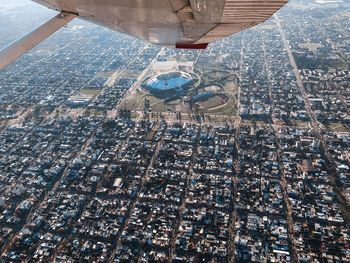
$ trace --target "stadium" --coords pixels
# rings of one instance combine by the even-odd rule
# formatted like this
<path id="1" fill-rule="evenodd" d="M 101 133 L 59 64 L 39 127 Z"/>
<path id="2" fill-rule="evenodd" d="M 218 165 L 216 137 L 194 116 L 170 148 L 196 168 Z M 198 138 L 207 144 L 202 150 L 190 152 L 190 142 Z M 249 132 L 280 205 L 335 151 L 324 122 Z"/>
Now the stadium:
<path id="1" fill-rule="evenodd" d="M 152 95 L 157 96 L 166 97 L 181 94 L 189 89 L 195 82 L 195 81 L 192 75 L 188 73 L 180 71 L 173 71 L 155 75 L 145 80 L 146 81 L 142 84 L 142 88 L 146 90 L 152 94 Z"/>

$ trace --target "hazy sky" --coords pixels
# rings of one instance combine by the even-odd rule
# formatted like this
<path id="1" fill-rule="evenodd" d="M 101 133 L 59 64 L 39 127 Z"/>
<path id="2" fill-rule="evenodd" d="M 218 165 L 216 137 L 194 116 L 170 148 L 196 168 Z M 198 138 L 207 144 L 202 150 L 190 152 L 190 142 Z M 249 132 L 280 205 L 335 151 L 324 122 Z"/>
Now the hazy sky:
<path id="1" fill-rule="evenodd" d="M 42 7 L 38 4 L 32 1 L 28 0 L 0 0 L 0 13 L 13 12 L 17 10 L 19 9 L 17 8 L 26 8 L 27 10 L 36 9 L 42 9 L 40 8 L 47 9 L 44 7 Z"/>
<path id="2" fill-rule="evenodd" d="M 14 41 L 20 37 L 28 33 L 55 15 L 57 12 L 51 10 L 32 1 L 28 0 L 0 0 L 0 49 L 6 46 Z"/>
<path id="3" fill-rule="evenodd" d="M 14 8 L 18 8 L 28 6 L 35 6 L 37 5 L 33 2 L 29 0 L 0 0 L 0 10 L 1 12 L 5 10 L 10 10 Z"/>

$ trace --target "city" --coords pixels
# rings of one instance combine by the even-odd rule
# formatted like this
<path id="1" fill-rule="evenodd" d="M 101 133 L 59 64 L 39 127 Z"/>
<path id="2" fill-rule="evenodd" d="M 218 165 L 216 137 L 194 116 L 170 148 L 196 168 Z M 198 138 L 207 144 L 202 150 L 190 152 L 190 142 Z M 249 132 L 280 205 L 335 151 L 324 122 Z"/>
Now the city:
<path id="1" fill-rule="evenodd" d="M 0 262 L 311 262 L 350 262 L 350 1 L 291 0 L 285 7 L 263 24 L 210 44 L 207 50 L 179 50 L 164 48 L 78 20 L 73 22 L 12 65 L 0 73 Z M 0 49 L 16 39 L 40 18 L 44 20 L 54 12 L 41 8 L 25 12 L 21 9 L 4 6 L 0 21 L 8 27 L 0 27 Z M 175 92 L 165 78 L 180 78 L 186 83 Z M 164 81 L 168 95 L 160 95 L 156 81 Z M 18 27 L 18 17 L 28 22 Z"/>

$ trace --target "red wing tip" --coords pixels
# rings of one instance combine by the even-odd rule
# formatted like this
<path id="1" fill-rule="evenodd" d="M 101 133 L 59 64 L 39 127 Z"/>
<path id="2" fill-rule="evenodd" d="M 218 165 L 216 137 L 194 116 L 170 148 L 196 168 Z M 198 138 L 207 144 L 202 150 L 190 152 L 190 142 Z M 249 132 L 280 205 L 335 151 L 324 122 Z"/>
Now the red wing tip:
<path id="1" fill-rule="evenodd" d="M 176 48 L 179 49 L 206 49 L 208 45 L 208 43 L 201 44 L 185 43 L 176 43 Z"/>

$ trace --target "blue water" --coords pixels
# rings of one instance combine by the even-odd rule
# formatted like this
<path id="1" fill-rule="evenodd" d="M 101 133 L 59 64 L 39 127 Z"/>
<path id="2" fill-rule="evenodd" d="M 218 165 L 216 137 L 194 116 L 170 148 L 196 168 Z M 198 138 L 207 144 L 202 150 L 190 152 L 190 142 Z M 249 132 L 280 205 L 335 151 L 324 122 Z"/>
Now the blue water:
<path id="1" fill-rule="evenodd" d="M 163 79 L 159 79 L 155 78 L 151 81 L 148 84 L 148 85 L 151 89 L 166 90 L 170 89 L 174 89 L 178 87 L 182 87 L 182 86 L 191 82 L 191 80 L 186 78 L 182 76 L 179 76 L 175 77 L 171 77 L 165 80 Z"/>

